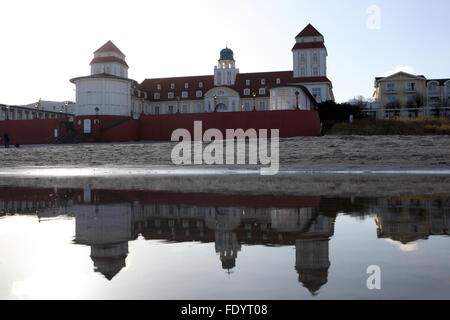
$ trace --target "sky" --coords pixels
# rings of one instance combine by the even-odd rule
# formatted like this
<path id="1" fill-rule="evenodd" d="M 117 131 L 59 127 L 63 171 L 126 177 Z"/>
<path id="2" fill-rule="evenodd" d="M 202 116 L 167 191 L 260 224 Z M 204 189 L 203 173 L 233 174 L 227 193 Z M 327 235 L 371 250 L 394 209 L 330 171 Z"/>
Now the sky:
<path id="1" fill-rule="evenodd" d="M 212 75 L 221 50 L 227 45 L 234 51 L 237 66 L 242 73 L 293 70 L 292 51 L 296 36 L 309 22 L 324 35 L 328 54 L 328 78 L 332 81 L 336 100 L 343 103 L 356 96 L 372 97 L 375 77 L 401 70 L 431 78 L 450 78 L 450 18 L 450 0 L 430 0 L 426 1 L 386 0 L 281 0 L 277 1 L 245 0 L 206 0 L 124 1 L 46 0 L 32 1 L 0 1 L 0 104 L 21 105 L 35 102 L 40 99 L 56 101 L 75 100 L 75 87 L 69 79 L 90 74 L 89 64 L 93 57 L 93 52 L 110 39 L 124 52 L 129 67 L 129 77 L 140 82 L 147 78 L 202 75 Z"/>

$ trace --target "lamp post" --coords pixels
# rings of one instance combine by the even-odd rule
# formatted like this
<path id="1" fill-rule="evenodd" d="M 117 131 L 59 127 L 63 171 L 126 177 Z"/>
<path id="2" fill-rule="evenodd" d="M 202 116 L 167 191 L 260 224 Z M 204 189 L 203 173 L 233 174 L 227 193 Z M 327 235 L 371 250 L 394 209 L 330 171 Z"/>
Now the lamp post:
<path id="1" fill-rule="evenodd" d="M 297 91 L 295 92 L 296 98 L 296 107 L 298 110 L 299 106 L 299 91 Z"/>
<path id="2" fill-rule="evenodd" d="M 7 106 L 6 107 L 6 120 L 9 120 L 9 108 L 11 107 Z"/>
<path id="3" fill-rule="evenodd" d="M 39 100 L 35 105 L 35 110 L 36 108 L 35 114 L 35 118 L 38 119 L 39 119 L 38 112 L 39 112 L 40 104 L 40 98 Z"/>
<path id="4" fill-rule="evenodd" d="M 177 105 L 177 113 L 180 113 L 179 107 L 180 97 L 178 96 L 176 97 Z"/>

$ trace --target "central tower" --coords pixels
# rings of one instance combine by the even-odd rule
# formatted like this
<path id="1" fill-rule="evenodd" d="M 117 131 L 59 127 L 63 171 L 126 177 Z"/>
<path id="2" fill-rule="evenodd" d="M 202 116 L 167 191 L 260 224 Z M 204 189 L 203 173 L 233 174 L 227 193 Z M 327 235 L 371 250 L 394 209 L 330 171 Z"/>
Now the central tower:
<path id="1" fill-rule="evenodd" d="M 231 86 L 235 84 L 236 76 L 240 71 L 235 66 L 234 54 L 232 50 L 227 47 L 225 49 L 221 50 L 220 54 L 220 58 L 218 62 L 218 66 L 215 66 L 214 71 L 214 86 Z"/>

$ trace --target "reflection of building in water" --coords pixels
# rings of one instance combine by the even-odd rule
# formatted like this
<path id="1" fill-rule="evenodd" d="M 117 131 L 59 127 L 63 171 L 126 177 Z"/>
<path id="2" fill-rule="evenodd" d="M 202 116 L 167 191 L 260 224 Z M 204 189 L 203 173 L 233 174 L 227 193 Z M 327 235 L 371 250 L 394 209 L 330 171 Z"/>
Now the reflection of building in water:
<path id="1" fill-rule="evenodd" d="M 131 240 L 131 223 L 130 204 L 125 203 L 121 204 L 112 204 L 100 205 L 94 203 L 90 204 L 75 205 L 71 209 L 76 219 L 76 228 L 75 243 L 87 245 L 91 246 L 91 259 L 94 261 L 95 271 L 102 273 L 109 281 L 126 266 L 125 260 L 128 254 L 128 241 Z"/>
<path id="2" fill-rule="evenodd" d="M 318 290 L 328 281 L 328 270 L 330 266 L 329 253 L 329 241 L 334 233 L 334 227 L 335 217 L 331 217 L 319 215 L 312 222 L 306 230 L 300 236 L 296 241 L 296 269 L 299 276 L 298 280 L 314 295 L 316 295 Z"/>
<path id="3" fill-rule="evenodd" d="M 381 211 L 376 218 L 376 223 L 378 227 L 377 234 L 379 238 L 388 238 L 406 244 L 422 239 L 427 239 L 431 235 L 448 235 L 448 231 L 450 222 L 450 198 L 405 198 L 385 199 L 380 200 L 381 204 Z"/>
<path id="4" fill-rule="evenodd" d="M 236 267 L 236 260 L 242 245 L 296 246 L 297 252 L 296 265 L 300 281 L 314 293 L 326 282 L 329 264 L 328 253 L 328 239 L 333 233 L 331 222 L 335 219 L 319 215 L 318 209 L 320 201 L 320 197 L 229 195 L 211 194 L 207 195 L 138 191 L 76 190 L 57 190 L 43 189 L 31 190 L 22 200 L 23 190 L 19 189 L 5 196 L 13 201 L 32 199 L 33 207 L 40 201 L 61 206 L 69 216 L 75 217 L 75 243 L 91 246 L 91 255 L 96 271 L 102 273 L 107 279 L 111 279 L 125 267 L 128 253 L 128 241 L 136 239 L 140 234 L 146 239 L 164 240 L 176 242 L 195 241 L 207 243 L 214 242 L 223 269 L 229 272 Z M 4 201 L 3 196 L 7 193 L 1 193 L 0 201 Z"/>

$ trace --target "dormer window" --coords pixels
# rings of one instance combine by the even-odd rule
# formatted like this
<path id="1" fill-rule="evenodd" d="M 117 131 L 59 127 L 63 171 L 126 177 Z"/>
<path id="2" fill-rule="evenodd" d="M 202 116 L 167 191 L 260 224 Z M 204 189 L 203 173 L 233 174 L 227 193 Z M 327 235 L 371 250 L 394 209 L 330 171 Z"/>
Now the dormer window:
<path id="1" fill-rule="evenodd" d="M 266 92 L 265 88 L 260 88 L 259 91 L 259 95 L 265 95 L 266 93 Z"/>
<path id="2" fill-rule="evenodd" d="M 154 93 L 154 99 L 156 100 L 160 99 L 160 93 Z"/>
<path id="3" fill-rule="evenodd" d="M 249 96 L 250 94 L 250 89 L 244 89 L 244 93 L 243 91 L 244 95 Z"/>
<path id="4" fill-rule="evenodd" d="M 246 85 L 249 86 L 250 84 L 250 80 L 246 80 Z"/>
<path id="5" fill-rule="evenodd" d="M 174 93 L 173 92 L 169 92 L 168 94 L 168 98 L 171 99 L 175 98 L 174 97 Z"/>
<path id="6" fill-rule="evenodd" d="M 172 83 L 170 86 L 171 89 L 175 89 L 175 84 Z"/>
<path id="7" fill-rule="evenodd" d="M 189 88 L 189 84 L 187 83 L 185 83 L 185 89 L 188 89 Z"/>
<path id="8" fill-rule="evenodd" d="M 200 91 L 196 91 L 196 97 L 198 98 L 202 97 L 202 91 L 198 90 Z"/>
<path id="9" fill-rule="evenodd" d="M 182 98 L 188 98 L 188 92 L 187 91 L 183 91 L 182 94 Z"/>
<path id="10" fill-rule="evenodd" d="M 276 80 L 276 84 L 280 84 L 281 82 L 280 78 L 277 78 Z"/>
<path id="11" fill-rule="evenodd" d="M 157 90 L 161 90 L 161 85 L 159 84 L 157 84 Z"/>
<path id="12" fill-rule="evenodd" d="M 265 85 L 266 83 L 265 79 L 261 79 L 261 85 Z"/>
<path id="13" fill-rule="evenodd" d="M 203 88 L 203 82 L 199 82 L 199 88 Z"/>

